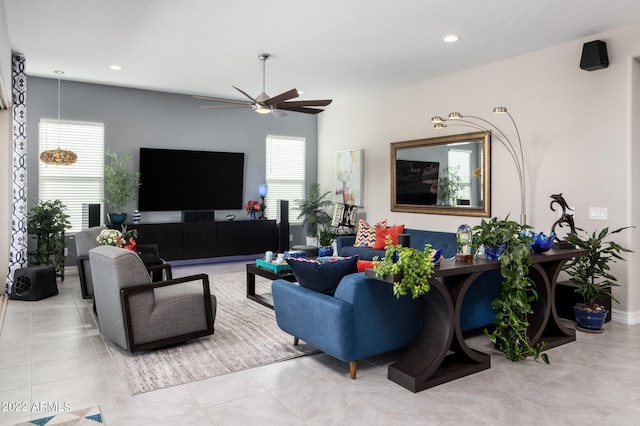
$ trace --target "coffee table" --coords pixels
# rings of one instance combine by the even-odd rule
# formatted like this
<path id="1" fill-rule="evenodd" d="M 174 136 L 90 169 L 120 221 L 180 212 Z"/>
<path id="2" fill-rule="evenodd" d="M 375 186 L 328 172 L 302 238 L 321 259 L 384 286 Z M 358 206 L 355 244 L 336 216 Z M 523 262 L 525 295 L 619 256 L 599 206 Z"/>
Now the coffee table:
<path id="1" fill-rule="evenodd" d="M 273 309 L 273 303 L 272 299 L 258 294 L 256 294 L 255 285 L 255 279 L 256 275 L 272 280 L 281 279 L 291 282 L 297 282 L 297 281 L 294 275 L 291 271 L 277 273 L 269 269 L 257 266 L 255 263 L 250 263 L 246 265 L 246 297 L 256 302 Z"/>

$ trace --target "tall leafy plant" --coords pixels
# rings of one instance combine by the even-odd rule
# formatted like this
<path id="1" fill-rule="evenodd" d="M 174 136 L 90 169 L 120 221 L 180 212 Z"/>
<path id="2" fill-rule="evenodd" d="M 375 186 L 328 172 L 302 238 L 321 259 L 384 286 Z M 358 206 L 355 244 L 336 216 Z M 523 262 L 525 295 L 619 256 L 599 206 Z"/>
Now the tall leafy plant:
<path id="1" fill-rule="evenodd" d="M 617 302 L 619 302 L 608 289 L 619 285 L 616 276 L 612 274 L 610 265 L 620 260 L 625 260 L 620 254 L 632 251 L 613 241 L 605 241 L 608 237 L 633 227 L 629 226 L 610 231 L 608 227 L 600 231 L 595 231 L 591 234 L 580 228 L 576 228 L 576 232 L 569 241 L 578 248 L 587 250 L 588 254 L 573 259 L 565 265 L 564 269 L 571 277 L 571 281 L 578 286 L 575 291 L 582 296 L 584 307 L 594 310 L 598 308 L 602 299 L 608 297 Z"/>
<path id="2" fill-rule="evenodd" d="M 326 209 L 332 205 L 332 201 L 328 200 L 327 198 L 331 192 L 321 193 L 319 183 L 311 183 L 309 186 L 309 191 L 306 199 L 300 200 L 296 200 L 300 212 L 297 219 L 303 219 L 303 224 L 307 236 L 313 238 L 318 238 L 321 228 L 330 224 L 332 219 Z"/>
<path id="3" fill-rule="evenodd" d="M 125 164 L 131 159 L 131 154 L 120 154 L 107 150 L 104 171 L 105 197 L 104 202 L 111 207 L 113 213 L 122 213 L 123 207 L 128 203 L 135 199 L 135 190 L 140 186 L 140 173 L 137 171 L 132 171 L 127 168 Z"/>
<path id="4" fill-rule="evenodd" d="M 51 201 L 41 201 L 28 212 L 27 221 L 28 230 L 29 234 L 37 236 L 37 247 L 35 252 L 30 254 L 30 260 L 33 264 L 40 265 L 53 265 L 58 275 L 63 276 L 64 268 L 64 250 L 66 246 L 65 237 L 65 230 L 70 228 L 69 215 L 66 214 L 66 207 L 59 199 Z"/>

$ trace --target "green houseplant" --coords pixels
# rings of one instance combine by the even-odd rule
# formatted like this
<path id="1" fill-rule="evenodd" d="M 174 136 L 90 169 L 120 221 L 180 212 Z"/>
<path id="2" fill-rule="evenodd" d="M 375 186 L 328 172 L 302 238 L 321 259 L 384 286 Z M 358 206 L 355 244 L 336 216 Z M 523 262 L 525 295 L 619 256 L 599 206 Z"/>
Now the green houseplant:
<path id="1" fill-rule="evenodd" d="M 298 219 L 302 219 L 306 234 L 306 236 L 312 239 L 318 239 L 322 227 L 330 224 L 332 218 L 326 210 L 333 202 L 325 198 L 332 192 L 321 193 L 319 183 L 311 183 L 309 186 L 309 191 L 306 199 L 296 201 L 299 211 Z"/>
<path id="2" fill-rule="evenodd" d="M 543 341 L 532 347 L 528 333 L 529 324 L 527 316 L 533 312 L 531 302 L 537 299 L 537 293 L 534 288 L 533 282 L 528 275 L 532 251 L 531 244 L 534 240 L 526 234 L 526 230 L 531 228 L 527 225 L 521 225 L 509 219 L 508 215 L 505 219 L 492 218 L 488 221 L 482 220 L 480 225 L 473 228 L 474 234 L 474 246 L 484 245 L 486 254 L 497 255 L 491 251 L 493 247 L 499 247 L 501 252 L 496 259 L 500 262 L 501 275 L 503 279 L 500 296 L 492 302 L 492 308 L 497 311 L 494 321 L 495 329 L 491 332 L 484 330 L 495 345 L 513 362 L 518 362 L 531 356 L 536 359 L 541 358 L 545 363 L 549 362 L 547 355 L 541 352 L 546 345 Z"/>
<path id="3" fill-rule="evenodd" d="M 433 257 L 435 252 L 429 244 L 426 244 L 423 251 L 414 248 L 397 245 L 388 244 L 385 248 L 385 256 L 381 261 L 378 257 L 374 257 L 374 266 L 373 270 L 376 276 L 384 278 L 389 276 L 393 276 L 393 293 L 397 298 L 406 295 L 410 292 L 414 299 L 426 293 L 430 290 L 429 280 L 433 273 L 434 265 L 434 261 Z"/>
<path id="4" fill-rule="evenodd" d="M 59 199 L 51 201 L 41 201 L 35 206 L 30 209 L 27 218 L 28 234 L 37 236 L 37 247 L 35 252 L 30 254 L 30 262 L 36 265 L 53 265 L 58 276 L 64 277 L 64 250 L 66 246 L 65 237 L 65 230 L 71 227 L 66 211 L 66 207 Z"/>
<path id="5" fill-rule="evenodd" d="M 122 211 L 124 206 L 135 199 L 134 191 L 140 186 L 140 173 L 129 170 L 125 165 L 131 158 L 131 154 L 120 154 L 107 150 L 106 155 L 106 160 L 104 168 L 104 173 L 105 195 L 104 202 L 111 207 L 109 217 L 112 223 L 117 224 L 123 223 L 126 218 L 126 214 Z"/>
<path id="6" fill-rule="evenodd" d="M 459 170 L 448 167 L 442 171 L 438 184 L 439 188 L 438 189 L 442 205 L 455 206 L 458 192 L 464 187 L 461 177 L 458 175 Z"/>
<path id="7" fill-rule="evenodd" d="M 633 227 L 628 226 L 609 231 L 608 227 L 590 234 L 583 229 L 576 227 L 576 233 L 570 238 L 570 242 L 578 248 L 588 250 L 586 255 L 574 258 L 564 266 L 564 270 L 571 276 L 570 280 L 578 287 L 574 290 L 582 296 L 583 302 L 573 307 L 578 327 L 584 330 L 601 330 L 608 311 L 601 304 L 605 297 L 619 303 L 610 291 L 610 287 L 619 286 L 617 277 L 611 273 L 611 264 L 624 259 L 620 254 L 632 251 L 611 240 L 605 241 L 612 235 Z"/>

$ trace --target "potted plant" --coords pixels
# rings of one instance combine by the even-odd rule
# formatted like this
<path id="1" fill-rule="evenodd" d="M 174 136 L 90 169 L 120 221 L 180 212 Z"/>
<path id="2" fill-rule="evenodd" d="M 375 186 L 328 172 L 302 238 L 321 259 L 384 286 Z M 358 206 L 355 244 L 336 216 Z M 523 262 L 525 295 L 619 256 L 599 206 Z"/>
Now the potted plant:
<path id="1" fill-rule="evenodd" d="M 406 295 L 410 292 L 414 299 L 428 292 L 430 289 L 429 279 L 431 278 L 436 263 L 440 260 L 438 251 L 432 249 L 431 245 L 426 244 L 423 251 L 414 248 L 397 245 L 388 244 L 385 248 L 385 256 L 381 261 L 378 257 L 374 257 L 374 265 L 373 270 L 376 276 L 384 278 L 390 281 L 393 280 L 393 293 L 397 298 Z"/>
<path id="2" fill-rule="evenodd" d="M 66 207 L 59 199 L 52 201 L 41 201 L 29 211 L 27 218 L 27 225 L 29 234 L 37 236 L 37 247 L 34 253 L 30 253 L 30 263 L 37 265 L 51 265 L 55 266 L 56 274 L 64 279 L 64 250 L 66 246 L 65 237 L 65 230 L 71 227 L 66 211 Z"/>
<path id="3" fill-rule="evenodd" d="M 480 225 L 474 227 L 474 246 L 484 245 L 488 260 L 499 260 L 503 280 L 500 297 L 492 301 L 492 308 L 497 311 L 494 321 L 495 329 L 490 333 L 487 329 L 485 332 L 496 346 L 513 362 L 518 362 L 530 356 L 536 359 L 541 358 L 545 363 L 549 362 L 547 355 L 541 353 L 547 343 L 541 342 L 532 347 L 528 333 L 529 324 L 527 318 L 528 314 L 533 313 L 531 302 L 537 299 L 533 281 L 528 277 L 528 272 L 531 262 L 532 244 L 533 240 L 525 231 L 531 228 L 527 225 L 521 225 L 509 219 L 508 214 L 505 219 L 492 218 L 488 221 L 482 220 Z"/>
<path id="4" fill-rule="evenodd" d="M 568 240 L 577 247 L 589 251 L 586 255 L 574 258 L 564 266 L 564 270 L 571 276 L 570 280 L 578 286 L 574 291 L 582 296 L 583 302 L 573 307 L 578 329 L 585 331 L 602 331 L 605 318 L 608 312 L 602 305 L 602 300 L 607 297 L 614 301 L 620 303 L 610 292 L 611 287 L 619 286 L 617 277 L 611 273 L 611 264 L 619 260 L 625 260 L 620 253 L 633 252 L 613 241 L 604 241 L 609 237 L 632 227 L 628 226 L 611 231 L 607 227 L 600 231 L 595 231 L 591 234 L 580 228 L 576 228 L 576 233 Z"/>
<path id="5" fill-rule="evenodd" d="M 311 183 L 309 186 L 309 192 L 306 199 L 302 200 L 296 200 L 300 212 L 297 219 L 303 219 L 303 224 L 307 238 L 315 240 L 316 245 L 318 244 L 319 232 L 322 225 L 330 223 L 332 218 L 325 209 L 330 206 L 333 202 L 325 198 L 332 192 L 328 191 L 321 194 L 319 183 Z"/>
<path id="6" fill-rule="evenodd" d="M 451 206 L 455 206 L 458 192 L 463 188 L 462 180 L 458 174 L 458 170 L 447 167 L 442 172 L 438 182 L 440 199 L 443 205 Z"/>
<path id="7" fill-rule="evenodd" d="M 329 226 L 326 225 L 322 227 L 319 233 L 319 256 L 329 256 L 333 254 L 333 250 L 332 245 L 335 237 Z"/>
<path id="8" fill-rule="evenodd" d="M 140 186 L 140 173 L 129 170 L 124 163 L 130 160 L 131 154 L 125 154 L 123 155 L 107 150 L 106 155 L 107 160 L 104 167 L 105 196 L 104 203 L 110 206 L 109 220 L 114 224 L 122 224 L 126 218 L 126 213 L 123 213 L 123 207 L 128 203 L 135 199 L 134 191 Z"/>

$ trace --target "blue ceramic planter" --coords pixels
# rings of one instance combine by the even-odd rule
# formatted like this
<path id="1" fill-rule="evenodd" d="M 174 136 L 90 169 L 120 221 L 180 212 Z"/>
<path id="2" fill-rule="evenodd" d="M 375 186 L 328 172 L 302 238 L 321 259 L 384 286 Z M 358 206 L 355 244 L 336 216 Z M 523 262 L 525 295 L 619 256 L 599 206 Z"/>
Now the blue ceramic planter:
<path id="1" fill-rule="evenodd" d="M 108 216 L 111 223 L 115 225 L 119 225 L 125 222 L 127 215 L 126 213 L 109 213 Z"/>
<path id="2" fill-rule="evenodd" d="M 504 252 L 506 248 L 506 244 L 505 243 L 501 243 L 496 246 L 485 246 L 485 255 L 487 260 L 492 260 L 496 261 L 499 260 L 500 255 Z"/>
<path id="3" fill-rule="evenodd" d="M 319 247 L 318 250 L 318 255 L 321 257 L 331 256 L 333 253 L 333 248 L 331 247 Z"/>
<path id="4" fill-rule="evenodd" d="M 600 311 L 587 311 L 583 309 L 573 306 L 574 316 L 575 314 L 576 323 L 578 327 L 587 330 L 600 331 L 602 328 L 609 310 L 604 309 Z"/>

